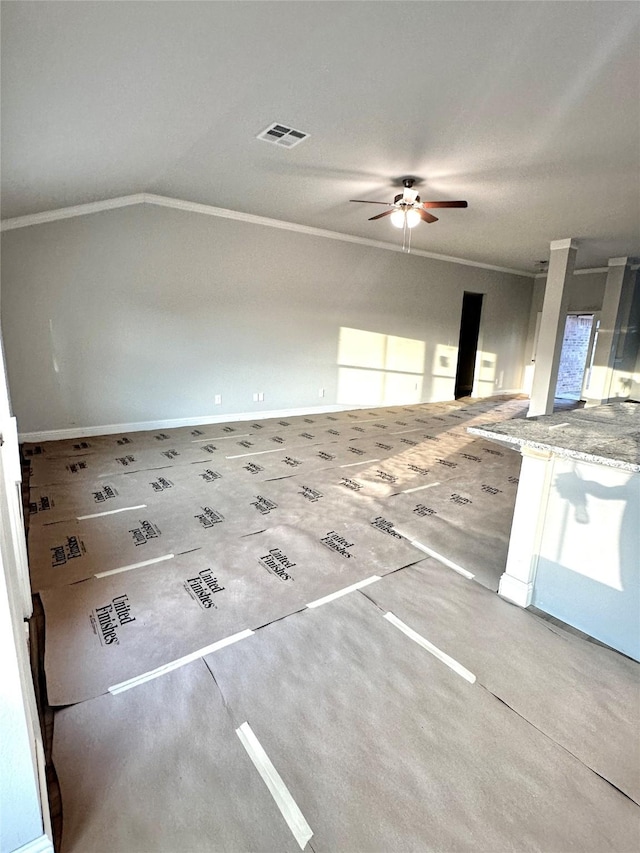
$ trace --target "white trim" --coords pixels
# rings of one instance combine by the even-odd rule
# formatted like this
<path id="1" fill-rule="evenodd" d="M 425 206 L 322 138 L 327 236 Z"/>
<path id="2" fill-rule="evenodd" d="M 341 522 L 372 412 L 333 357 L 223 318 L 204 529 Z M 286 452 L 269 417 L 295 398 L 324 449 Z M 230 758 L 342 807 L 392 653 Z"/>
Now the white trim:
<path id="1" fill-rule="evenodd" d="M 362 408 L 370 408 L 370 406 L 325 405 L 325 406 L 304 407 L 256 412 L 229 413 L 211 416 L 205 415 L 188 418 L 180 418 L 152 421 L 67 428 L 54 430 L 19 433 L 19 442 L 39 442 L 52 440 L 71 439 L 93 436 L 161 429 L 165 429 L 240 421 L 259 420 L 271 418 L 281 418 L 346 411 Z"/>
<path id="2" fill-rule="evenodd" d="M 523 608 L 528 607 L 531 603 L 533 595 L 533 582 L 526 582 L 505 573 L 503 573 L 500 579 L 498 592 L 499 596 Z"/>
<path id="3" fill-rule="evenodd" d="M 137 204 L 148 204 L 271 227 L 308 235 L 343 241 L 396 252 L 404 252 L 401 245 L 331 231 L 218 207 L 146 193 L 132 195 L 17 217 L 0 222 L 0 231 L 11 230 L 94 213 Z M 410 254 L 417 256 L 530 278 L 536 277 L 532 272 L 503 267 L 415 249 Z"/>
<path id="4" fill-rule="evenodd" d="M 375 404 L 365 405 L 351 405 L 332 404 L 328 405 L 252 412 L 233 412 L 211 416 L 203 415 L 195 417 L 167 419 L 151 421 L 44 430 L 18 433 L 18 441 L 33 443 L 125 433 L 224 423 L 235 421 L 259 421 L 265 419 L 317 415 L 372 408 Z M 511 389 L 502 389 L 481 399 L 490 399 L 507 395 L 519 395 L 525 393 L 521 387 Z M 221 440 L 230 436 L 219 436 L 201 440 L 205 441 Z M 415 405 L 426 405 L 432 402 L 450 402 L 425 400 Z"/>
<path id="5" fill-rule="evenodd" d="M 2 220 L 0 224 L 0 231 L 12 230 L 51 222 L 95 213 L 144 203 L 146 196 L 142 193 L 102 200 L 97 202 L 83 204 Z"/>
<path id="6" fill-rule="evenodd" d="M 608 273 L 608 267 L 599 267 L 595 268 L 588 268 L 576 270 L 573 271 L 573 275 L 583 275 L 587 274 Z M 548 273 L 546 272 L 536 273 L 535 277 L 536 279 L 541 278 L 546 278 Z"/>
<path id="7" fill-rule="evenodd" d="M 550 241 L 550 250 L 571 249 L 578 249 L 578 243 L 572 238 L 566 238 L 560 240 Z"/>
<path id="8" fill-rule="evenodd" d="M 44 834 L 17 849 L 12 853 L 54 853 L 54 848 L 52 842 L 47 835 Z"/>

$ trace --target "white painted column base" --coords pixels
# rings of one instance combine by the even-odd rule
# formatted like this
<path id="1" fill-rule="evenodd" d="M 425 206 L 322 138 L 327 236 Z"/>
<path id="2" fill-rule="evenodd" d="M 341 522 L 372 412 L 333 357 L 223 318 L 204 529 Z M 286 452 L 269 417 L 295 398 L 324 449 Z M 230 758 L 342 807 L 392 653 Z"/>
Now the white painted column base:
<path id="1" fill-rule="evenodd" d="M 533 582 L 526 582 L 509 575 L 505 571 L 500 579 L 498 594 L 503 598 L 523 608 L 528 607 L 531 603 L 533 595 Z"/>
<path id="2" fill-rule="evenodd" d="M 549 453 L 522 447 L 522 464 L 511 531 L 505 572 L 501 577 L 498 591 L 500 596 L 522 607 L 526 607 L 531 604 L 538 558 L 550 488 L 552 461 Z"/>

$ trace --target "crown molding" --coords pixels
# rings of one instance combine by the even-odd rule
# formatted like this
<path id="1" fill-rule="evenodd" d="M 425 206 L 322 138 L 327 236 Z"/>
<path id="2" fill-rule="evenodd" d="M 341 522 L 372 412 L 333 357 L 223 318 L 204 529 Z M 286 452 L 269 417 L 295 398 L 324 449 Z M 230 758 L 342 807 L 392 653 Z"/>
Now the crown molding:
<path id="1" fill-rule="evenodd" d="M 600 267 L 596 268 L 587 268 L 573 271 L 573 276 L 582 275 L 602 273 L 605 274 L 608 272 L 608 267 Z M 535 279 L 543 278 L 547 278 L 547 272 L 542 272 L 535 274 Z"/>
<path id="2" fill-rule="evenodd" d="M 270 218 L 193 202 L 147 193 L 137 194 L 7 219 L 0 222 L 0 231 L 5 231 L 53 222 L 58 220 L 93 214 L 107 210 L 140 204 L 147 204 L 270 227 L 307 235 L 357 244 L 380 249 L 402 253 L 402 247 L 398 244 L 394 244 Z M 451 256 L 416 249 L 411 251 L 411 255 L 529 278 L 534 278 L 535 274 L 528 271 L 503 267 Z"/>
<path id="3" fill-rule="evenodd" d="M 33 214 L 2 220 L 0 224 L 0 231 L 5 231 L 32 226 L 95 213 L 144 203 L 146 194 L 137 194 L 109 199 Z"/>

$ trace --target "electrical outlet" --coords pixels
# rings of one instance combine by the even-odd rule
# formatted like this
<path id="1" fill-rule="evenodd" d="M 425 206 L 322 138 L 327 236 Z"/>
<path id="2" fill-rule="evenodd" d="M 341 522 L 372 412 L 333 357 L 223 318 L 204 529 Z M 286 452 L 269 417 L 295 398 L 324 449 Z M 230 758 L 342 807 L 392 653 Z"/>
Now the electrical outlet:
<path id="1" fill-rule="evenodd" d="M 320 388 L 319 391 L 319 397 L 322 398 L 325 396 L 325 390 L 324 388 Z"/>
<path id="2" fill-rule="evenodd" d="M 263 402 L 264 400 L 264 392 L 258 392 L 258 400 L 259 402 Z"/>
<path id="3" fill-rule="evenodd" d="M 214 404 L 216 405 L 220 405 L 221 403 L 221 396 L 220 394 L 216 394 L 214 397 Z"/>

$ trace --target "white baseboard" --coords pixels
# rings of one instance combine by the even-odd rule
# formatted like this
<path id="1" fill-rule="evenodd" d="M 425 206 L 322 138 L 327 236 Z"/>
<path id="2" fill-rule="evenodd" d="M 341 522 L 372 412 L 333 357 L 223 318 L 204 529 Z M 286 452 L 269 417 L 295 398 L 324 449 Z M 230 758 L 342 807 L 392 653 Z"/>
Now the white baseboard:
<path id="1" fill-rule="evenodd" d="M 26 432 L 19 432 L 19 442 L 39 442 L 81 438 L 102 435 L 164 429 L 248 420 L 259 421 L 263 419 L 292 417 L 353 410 L 367 408 L 380 408 L 379 404 L 358 405 L 332 404 L 317 406 L 292 408 L 255 412 L 233 412 L 217 415 L 206 415 L 188 418 L 167 419 L 151 421 L 65 428 L 61 429 Z M 525 393 L 520 389 L 504 390 L 502 389 L 491 395 L 484 395 L 488 399 L 510 395 L 519 395 Z M 443 400 L 430 400 L 417 403 L 395 404 L 396 405 L 425 405 L 438 402 L 454 402 Z M 472 399 L 481 399 L 479 396 Z"/>
<path id="2" fill-rule="evenodd" d="M 498 594 L 503 598 L 521 607 L 527 607 L 531 604 L 533 595 L 533 582 L 525 582 L 505 573 L 500 578 Z"/>
<path id="3" fill-rule="evenodd" d="M 227 413 L 219 415 L 206 415 L 188 418 L 167 419 L 151 421 L 68 428 L 52 430 L 19 433 L 19 442 L 39 442 L 55 440 L 82 438 L 92 436 L 162 429 L 249 420 L 258 421 L 271 418 L 280 418 L 336 412 L 369 407 L 348 405 L 325 405 L 321 406 L 294 408 L 256 412 Z"/>
<path id="4" fill-rule="evenodd" d="M 48 836 L 43 834 L 39 837 L 16 849 L 12 853 L 54 853 L 54 849 L 52 841 Z"/>

